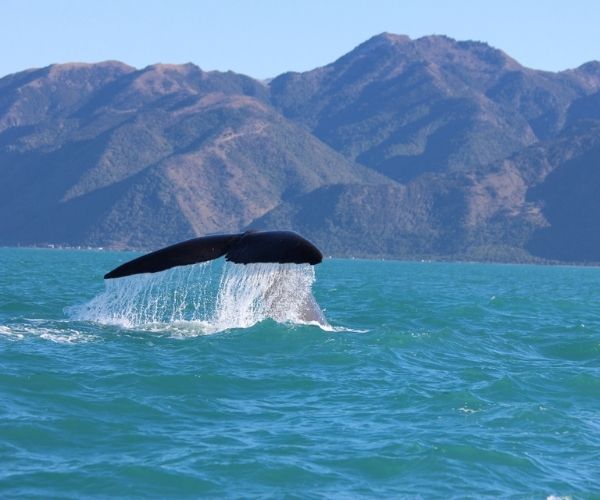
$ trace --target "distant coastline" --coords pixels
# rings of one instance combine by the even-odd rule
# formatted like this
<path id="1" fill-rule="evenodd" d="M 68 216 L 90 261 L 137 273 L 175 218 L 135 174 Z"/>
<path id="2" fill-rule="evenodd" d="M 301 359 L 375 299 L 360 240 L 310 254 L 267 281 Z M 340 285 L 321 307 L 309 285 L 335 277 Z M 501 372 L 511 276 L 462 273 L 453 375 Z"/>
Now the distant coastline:
<path id="1" fill-rule="evenodd" d="M 421 257 L 408 258 L 397 258 L 386 256 L 376 256 L 324 255 L 324 260 L 347 260 L 371 262 L 398 262 L 431 264 L 438 263 L 443 264 L 461 264 L 526 265 L 558 267 L 562 266 L 569 267 L 600 267 L 600 262 L 579 262 L 575 261 L 571 262 L 534 258 L 530 260 L 476 260 L 462 259 L 458 258 L 454 259 L 447 256 L 420 258 Z M 0 246 L 0 249 L 64 250 L 77 251 L 137 253 L 143 253 L 152 251 L 157 249 L 153 247 L 141 248 L 116 248 L 81 246 L 57 245 L 52 244 L 46 245 L 40 244 L 38 245 L 26 245 Z"/>

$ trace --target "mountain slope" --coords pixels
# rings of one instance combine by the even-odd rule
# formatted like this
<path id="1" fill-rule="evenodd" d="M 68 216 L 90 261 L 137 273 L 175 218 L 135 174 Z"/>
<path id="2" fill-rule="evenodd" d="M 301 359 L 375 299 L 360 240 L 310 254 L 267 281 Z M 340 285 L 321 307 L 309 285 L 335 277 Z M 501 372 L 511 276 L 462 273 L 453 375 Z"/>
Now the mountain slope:
<path id="1" fill-rule="evenodd" d="M 388 258 L 422 258 L 526 262 L 537 261 L 600 262 L 600 206 L 597 194 L 600 188 L 600 120 L 595 124 L 586 123 L 568 128 L 551 140 L 535 144 L 508 158 L 475 170 L 423 174 L 405 185 L 357 185 L 327 186 L 285 202 L 256 221 L 256 227 L 289 227 L 301 232 L 336 255 L 354 256 L 367 255 Z"/>
<path id="2" fill-rule="evenodd" d="M 483 43 L 461 42 L 440 35 L 412 40 L 404 36 L 383 34 L 372 38 L 330 65 L 304 73 L 285 73 L 269 83 L 273 100 L 287 117 L 304 123 L 322 140 L 347 156 L 397 180 L 408 181 L 425 172 L 456 170 L 481 166 L 505 157 L 541 139 L 552 137 L 561 129 L 569 104 L 575 99 L 600 88 L 600 76 L 592 67 L 558 74 L 531 70 L 523 67 L 502 52 Z"/>
<path id="3" fill-rule="evenodd" d="M 307 192 L 330 182 L 388 182 L 337 154 L 304 130 L 279 115 L 265 100 L 266 91 L 261 84 L 241 75 L 203 72 L 193 66 L 160 66 L 125 72 L 107 82 L 100 77 L 91 79 L 102 83 L 75 99 L 68 99 L 62 104 L 61 95 L 45 81 L 47 75 L 65 72 L 63 82 L 72 77 L 72 67 L 51 68 L 42 72 L 38 80 L 27 79 L 24 85 L 38 89 L 37 101 L 45 103 L 35 114 L 22 111 L 31 97 L 14 100 L 0 119 L 18 123 L 0 134 L 0 209 L 11 216 L 0 219 L 0 244 L 58 243 L 135 247 L 154 246 L 208 232 L 238 230 L 291 195 Z M 10 88 L 12 95 L 27 94 L 14 79 Z M 93 67 L 85 66 L 85 72 L 93 71 Z M 104 73 L 106 64 L 98 68 Z"/>

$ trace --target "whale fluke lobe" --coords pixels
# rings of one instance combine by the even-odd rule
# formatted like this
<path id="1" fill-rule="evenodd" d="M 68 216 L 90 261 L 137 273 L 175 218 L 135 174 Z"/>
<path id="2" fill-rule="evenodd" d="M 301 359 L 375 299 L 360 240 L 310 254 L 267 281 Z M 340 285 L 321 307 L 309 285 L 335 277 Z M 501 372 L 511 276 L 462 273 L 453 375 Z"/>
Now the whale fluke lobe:
<path id="1" fill-rule="evenodd" d="M 160 272 L 174 267 L 194 264 L 215 259 L 224 255 L 233 243 L 240 238 L 242 234 L 234 234 L 230 235 L 218 235 L 196 238 L 178 243 L 141 256 L 125 263 L 106 274 L 103 279 L 119 278 L 136 274 Z"/>
<path id="2" fill-rule="evenodd" d="M 300 264 L 305 263 L 316 265 L 322 261 L 322 254 L 314 244 L 294 232 L 288 231 L 271 231 L 267 232 L 245 232 L 236 243 L 230 247 L 226 254 L 226 260 L 231 262 L 244 264 L 253 263 L 291 263 Z"/>
<path id="3" fill-rule="evenodd" d="M 290 263 L 301 264 L 305 263 L 313 265 L 322 262 L 322 254 L 316 246 L 301 236 L 291 231 L 266 231 L 264 232 L 248 232 L 235 234 L 215 235 L 197 238 L 178 243 L 147 254 L 125 263 L 106 274 L 103 279 L 119 278 L 136 274 L 160 272 L 174 267 L 194 264 L 211 260 L 224 256 L 229 261 L 240 264 L 257 263 Z"/>

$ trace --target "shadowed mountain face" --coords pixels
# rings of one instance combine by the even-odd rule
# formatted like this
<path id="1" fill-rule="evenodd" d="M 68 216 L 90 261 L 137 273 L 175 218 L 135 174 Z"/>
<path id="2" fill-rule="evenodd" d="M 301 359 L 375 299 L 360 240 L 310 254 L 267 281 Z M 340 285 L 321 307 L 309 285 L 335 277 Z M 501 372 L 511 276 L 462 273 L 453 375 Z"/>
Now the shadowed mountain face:
<path id="1" fill-rule="evenodd" d="M 560 153 L 559 159 L 552 157 L 557 166 L 543 181 L 528 192 L 529 199 L 541 205 L 547 224 L 535 232 L 527 247 L 533 254 L 552 259 L 579 262 L 599 261 L 600 252 L 600 198 L 599 194 L 600 180 L 600 120 L 595 124 L 582 124 L 577 128 L 564 133 L 568 143 Z"/>
<path id="2" fill-rule="evenodd" d="M 331 64 L 305 73 L 286 73 L 265 84 L 240 74 L 203 71 L 194 65 L 153 65 L 140 71 L 118 62 L 55 65 L 0 78 L 0 244 L 58 244 L 150 248 L 213 232 L 236 232 L 246 228 L 295 229 L 313 240 L 329 255 L 529 261 L 533 260 L 600 261 L 597 223 L 600 149 L 600 63 L 590 62 L 574 70 L 552 73 L 526 69 L 501 51 L 479 42 L 461 42 L 438 36 L 415 39 L 384 33 L 369 40 Z"/>

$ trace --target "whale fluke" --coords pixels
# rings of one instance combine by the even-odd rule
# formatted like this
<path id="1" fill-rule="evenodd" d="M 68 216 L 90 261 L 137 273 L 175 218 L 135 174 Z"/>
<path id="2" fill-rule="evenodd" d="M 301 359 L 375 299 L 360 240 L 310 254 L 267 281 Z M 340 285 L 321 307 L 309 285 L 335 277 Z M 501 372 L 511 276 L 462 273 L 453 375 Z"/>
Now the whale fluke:
<path id="1" fill-rule="evenodd" d="M 125 263 L 106 274 L 103 279 L 119 278 L 136 274 L 160 272 L 174 267 L 194 264 L 211 260 L 224 256 L 229 261 L 242 264 L 255 263 L 291 263 L 300 264 L 304 263 L 315 265 L 322 261 L 322 254 L 314 244 L 292 231 L 273 231 L 253 232 L 206 236 L 184 241 L 152 252 Z"/>
<path id="2" fill-rule="evenodd" d="M 242 264 L 255 263 L 293 263 L 300 264 L 305 263 L 316 265 L 322 261 L 322 254 L 315 245 L 296 233 L 289 231 L 271 231 L 267 232 L 246 232 L 228 249 L 225 258 L 229 261 Z"/>

